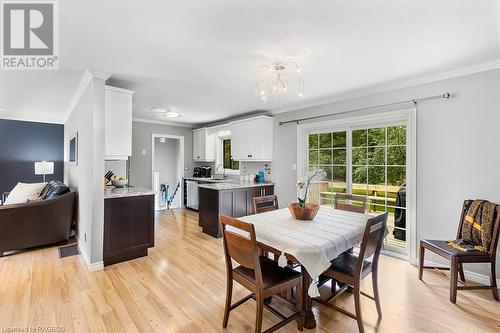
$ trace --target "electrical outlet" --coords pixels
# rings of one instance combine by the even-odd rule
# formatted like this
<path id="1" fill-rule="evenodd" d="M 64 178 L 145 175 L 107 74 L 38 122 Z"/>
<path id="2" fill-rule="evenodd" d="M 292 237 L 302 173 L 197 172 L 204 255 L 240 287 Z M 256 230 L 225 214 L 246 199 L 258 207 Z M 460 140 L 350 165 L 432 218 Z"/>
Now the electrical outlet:
<path id="1" fill-rule="evenodd" d="M 297 169 L 297 165 L 294 163 L 292 166 L 292 170 L 296 170 Z"/>

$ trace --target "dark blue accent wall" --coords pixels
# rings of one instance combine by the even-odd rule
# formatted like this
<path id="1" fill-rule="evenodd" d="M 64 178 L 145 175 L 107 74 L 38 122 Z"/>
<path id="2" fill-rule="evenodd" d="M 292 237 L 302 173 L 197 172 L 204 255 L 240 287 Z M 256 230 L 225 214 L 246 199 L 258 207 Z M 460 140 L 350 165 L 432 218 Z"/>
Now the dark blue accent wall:
<path id="1" fill-rule="evenodd" d="M 47 181 L 54 179 L 63 181 L 64 135 L 64 125 L 20 121 L 8 120 L 4 120 L 0 119 L 0 195 L 11 190 L 19 182 L 43 182 L 43 175 L 35 175 L 34 170 L 34 162 L 39 161 L 54 161 L 54 174 L 45 176 Z"/>

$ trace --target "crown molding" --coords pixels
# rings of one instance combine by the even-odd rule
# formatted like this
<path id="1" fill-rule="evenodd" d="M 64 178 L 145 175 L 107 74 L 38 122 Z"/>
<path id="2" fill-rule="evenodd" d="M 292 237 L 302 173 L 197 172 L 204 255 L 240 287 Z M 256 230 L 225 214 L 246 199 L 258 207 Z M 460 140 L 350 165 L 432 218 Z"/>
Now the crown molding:
<path id="1" fill-rule="evenodd" d="M 0 120 L 11 120 L 16 121 L 35 122 L 39 123 L 58 124 L 64 124 L 64 122 L 59 118 L 54 118 L 50 116 L 46 115 L 36 116 L 26 116 L 14 114 L 2 113 L 0 111 Z"/>
<path id="2" fill-rule="evenodd" d="M 169 121 L 151 120 L 153 119 L 140 118 L 134 117 L 132 118 L 133 122 L 146 123 L 163 125 L 170 126 L 178 127 L 193 128 L 194 126 L 195 125 L 184 123 L 180 123 Z"/>
<path id="3" fill-rule="evenodd" d="M 469 75 L 488 71 L 498 69 L 500 68 L 500 59 L 491 61 L 434 74 L 422 76 L 412 79 L 399 81 L 377 85 L 367 88 L 349 91 L 344 93 L 335 94 L 325 98 L 316 99 L 276 109 L 270 111 L 271 114 L 277 114 L 318 106 L 325 105 L 333 103 L 362 97 L 391 91 L 420 85 Z"/>
<path id="4" fill-rule="evenodd" d="M 90 69 L 86 69 L 81 78 L 79 85 L 76 90 L 62 118 L 62 123 L 65 123 L 80 100 L 85 90 L 94 78 L 95 79 L 106 81 L 111 75 L 111 73 L 104 72 L 92 70 Z"/>

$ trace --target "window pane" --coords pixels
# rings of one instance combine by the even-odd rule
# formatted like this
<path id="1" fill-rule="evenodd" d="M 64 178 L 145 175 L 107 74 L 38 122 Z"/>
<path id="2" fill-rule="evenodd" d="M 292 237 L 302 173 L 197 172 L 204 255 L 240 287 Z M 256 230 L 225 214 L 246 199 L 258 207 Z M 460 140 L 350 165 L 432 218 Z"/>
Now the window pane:
<path id="1" fill-rule="evenodd" d="M 374 128 L 368 129 L 368 145 L 371 146 L 384 146 L 385 144 L 385 127 L 381 128 Z"/>
<path id="2" fill-rule="evenodd" d="M 387 170 L 387 182 L 388 186 L 402 186 L 406 179 L 406 167 L 388 167 Z"/>
<path id="3" fill-rule="evenodd" d="M 332 163 L 332 150 L 328 149 L 323 149 L 325 150 L 319 150 L 319 163 L 322 164 L 327 165 L 331 165 Z"/>
<path id="4" fill-rule="evenodd" d="M 369 147 L 368 150 L 368 164 L 371 165 L 385 165 L 385 147 Z"/>
<path id="5" fill-rule="evenodd" d="M 319 147 L 322 148 L 331 148 L 332 146 L 332 134 L 330 133 L 323 133 L 319 134 Z"/>
<path id="6" fill-rule="evenodd" d="M 346 182 L 346 167 L 341 167 L 337 166 L 332 168 L 333 170 L 333 181 L 336 182 Z"/>
<path id="7" fill-rule="evenodd" d="M 406 146 L 395 146 L 393 147 L 388 147 L 387 150 L 387 164 L 390 165 L 399 165 L 401 166 L 406 165 Z"/>
<path id="8" fill-rule="evenodd" d="M 231 152 L 230 148 L 231 148 L 230 140 L 228 139 L 224 139 L 223 142 L 223 167 L 226 169 L 230 169 L 231 167 Z"/>
<path id="9" fill-rule="evenodd" d="M 346 187 L 346 183 L 344 182 L 333 182 L 330 190 L 335 193 L 346 193 L 347 191 Z"/>
<path id="10" fill-rule="evenodd" d="M 334 132 L 333 135 L 333 147 L 336 148 L 341 148 L 346 147 L 346 133 L 345 131 L 343 132 Z"/>
<path id="11" fill-rule="evenodd" d="M 321 182 L 319 183 L 314 183 L 310 185 L 308 193 L 307 202 L 316 203 L 318 204 L 319 203 L 320 193 L 322 187 L 322 183 Z M 300 195 L 303 196 L 303 194 Z"/>
<path id="12" fill-rule="evenodd" d="M 309 153 L 309 164 L 318 164 L 318 157 L 319 155 L 318 150 L 310 150 Z"/>
<path id="13" fill-rule="evenodd" d="M 406 210 L 404 209 L 388 207 L 389 214 L 388 219 L 388 224 L 389 234 L 387 238 L 387 243 L 391 245 L 404 248 L 406 239 Z"/>
<path id="14" fill-rule="evenodd" d="M 356 130 L 352 131 L 352 143 L 353 147 L 357 147 L 366 146 L 367 144 L 367 130 L 365 129 L 361 129 L 363 130 Z"/>
<path id="15" fill-rule="evenodd" d="M 366 185 L 367 181 L 367 167 L 363 166 L 361 167 L 353 167 L 353 174 L 352 176 L 353 188 L 355 184 L 357 184 Z"/>
<path id="16" fill-rule="evenodd" d="M 398 187 L 398 188 L 396 192 L 395 193 L 395 201 L 394 205 L 398 207 L 401 207 L 406 208 L 406 185 L 405 183 Z"/>
<path id="17" fill-rule="evenodd" d="M 380 191 L 384 192 L 382 196 L 385 198 L 385 167 L 381 166 L 382 167 L 370 167 L 372 166 L 368 167 L 368 181 L 369 189 L 375 191 Z"/>
<path id="18" fill-rule="evenodd" d="M 319 168 L 325 171 L 326 175 L 324 179 L 322 180 L 328 181 L 332 181 L 333 177 L 332 178 L 333 171 L 332 166 L 319 166 Z"/>
<path id="19" fill-rule="evenodd" d="M 342 164 L 342 165 L 346 164 L 346 150 L 344 149 L 334 149 L 333 152 L 333 164 Z"/>
<path id="20" fill-rule="evenodd" d="M 318 147 L 318 134 L 310 134 L 309 137 L 309 148 L 312 149 L 317 149 Z"/>
<path id="21" fill-rule="evenodd" d="M 405 145 L 406 143 L 406 125 L 401 125 L 397 126 L 392 126 L 387 128 L 387 133 L 388 145 Z"/>
<path id="22" fill-rule="evenodd" d="M 367 163 L 367 148 L 363 148 L 365 147 L 361 148 L 353 148 L 352 151 L 352 161 L 353 165 L 366 165 Z"/>

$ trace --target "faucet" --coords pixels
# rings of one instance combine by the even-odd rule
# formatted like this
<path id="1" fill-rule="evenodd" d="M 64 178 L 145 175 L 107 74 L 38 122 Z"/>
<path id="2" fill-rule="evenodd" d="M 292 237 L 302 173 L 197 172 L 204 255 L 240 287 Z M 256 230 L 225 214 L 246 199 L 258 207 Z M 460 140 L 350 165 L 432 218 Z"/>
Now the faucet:
<path id="1" fill-rule="evenodd" d="M 223 164 L 222 163 L 220 164 L 216 167 L 216 172 L 220 169 L 218 168 L 222 166 L 223 174 L 223 179 L 226 179 L 225 169 Z"/>

